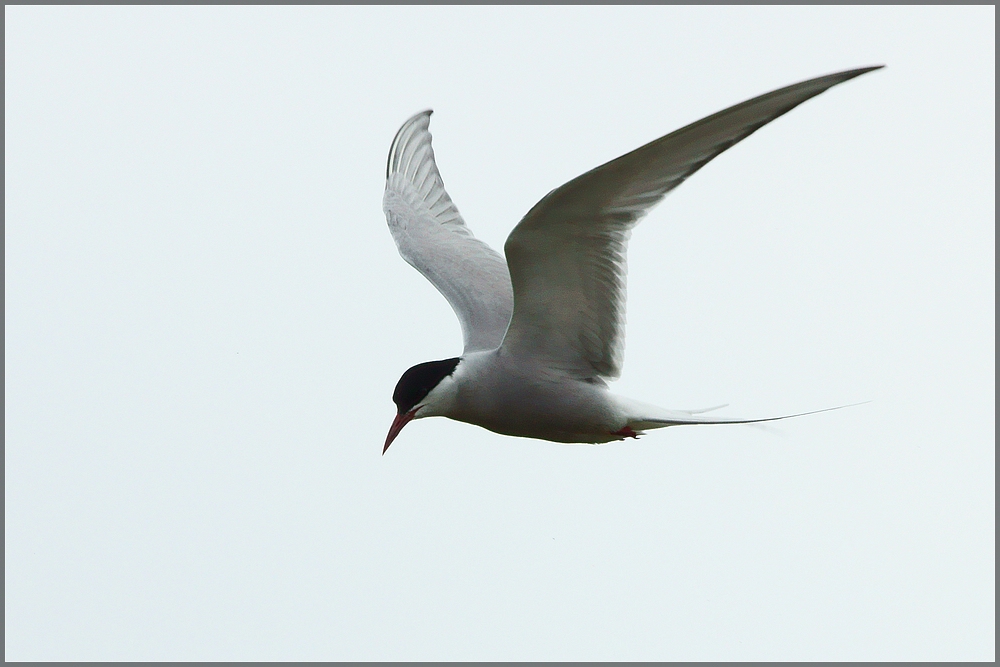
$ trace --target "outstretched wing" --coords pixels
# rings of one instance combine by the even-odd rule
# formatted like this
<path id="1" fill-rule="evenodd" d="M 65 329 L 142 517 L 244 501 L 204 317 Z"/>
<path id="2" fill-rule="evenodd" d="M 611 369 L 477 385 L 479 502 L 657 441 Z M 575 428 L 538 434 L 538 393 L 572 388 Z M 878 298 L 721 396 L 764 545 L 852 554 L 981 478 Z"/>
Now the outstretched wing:
<path id="1" fill-rule="evenodd" d="M 449 302 L 461 323 L 465 352 L 497 348 L 501 343 L 512 313 L 513 295 L 507 265 L 502 256 L 472 234 L 446 191 L 434 159 L 429 128 L 431 110 L 412 116 L 396 134 L 389 153 L 383 206 L 388 225 L 401 256 L 429 280 Z"/>
<path id="2" fill-rule="evenodd" d="M 601 377 L 611 379 L 619 377 L 623 363 L 627 242 L 633 227 L 662 197 L 719 154 L 779 116 L 837 84 L 879 67 L 867 67 L 820 77 L 779 89 L 729 108 L 665 136 L 582 175 L 548 194 L 530 210 L 509 236 L 504 246 L 514 290 L 514 313 L 502 347 L 505 352 L 531 358 L 580 378 Z"/>

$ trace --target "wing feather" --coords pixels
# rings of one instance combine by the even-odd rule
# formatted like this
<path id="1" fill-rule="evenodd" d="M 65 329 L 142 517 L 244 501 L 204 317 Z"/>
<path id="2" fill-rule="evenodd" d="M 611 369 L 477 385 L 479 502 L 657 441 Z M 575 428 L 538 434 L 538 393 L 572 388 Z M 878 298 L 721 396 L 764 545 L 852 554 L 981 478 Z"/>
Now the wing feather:
<path id="1" fill-rule="evenodd" d="M 546 364 L 581 378 L 599 377 L 614 379 L 620 375 L 624 353 L 624 340 L 627 243 L 633 226 L 665 195 L 715 157 L 776 118 L 826 89 L 879 67 L 869 67 L 827 75 L 782 88 L 721 111 L 656 140 L 580 176 L 548 194 L 530 210 L 508 237 L 505 248 L 514 294 L 514 311 L 502 348 L 504 352 L 542 360 Z"/>
<path id="2" fill-rule="evenodd" d="M 465 352 L 498 348 L 513 312 L 513 294 L 506 262 L 502 256 L 472 234 L 446 190 L 435 162 L 428 122 L 432 112 L 428 110 L 414 116 L 402 126 L 392 143 L 387 163 L 386 184 L 383 206 L 388 225 L 401 256 L 431 282 L 447 298 L 462 326 Z"/>

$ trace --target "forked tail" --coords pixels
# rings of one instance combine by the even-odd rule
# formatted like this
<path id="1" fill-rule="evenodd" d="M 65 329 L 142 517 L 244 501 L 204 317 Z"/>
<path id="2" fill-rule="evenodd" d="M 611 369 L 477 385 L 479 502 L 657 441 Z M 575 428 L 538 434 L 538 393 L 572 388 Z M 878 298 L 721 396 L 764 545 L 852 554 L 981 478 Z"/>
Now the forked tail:
<path id="1" fill-rule="evenodd" d="M 667 410 L 644 404 L 631 404 L 632 409 L 638 408 L 633 414 L 643 415 L 629 419 L 627 427 L 635 431 L 648 430 L 678 425 L 715 424 L 750 424 L 768 422 L 815 414 L 852 407 L 869 403 L 870 401 L 856 403 L 794 414 L 773 417 L 749 419 L 703 416 L 701 413 L 717 408 L 693 411 Z"/>

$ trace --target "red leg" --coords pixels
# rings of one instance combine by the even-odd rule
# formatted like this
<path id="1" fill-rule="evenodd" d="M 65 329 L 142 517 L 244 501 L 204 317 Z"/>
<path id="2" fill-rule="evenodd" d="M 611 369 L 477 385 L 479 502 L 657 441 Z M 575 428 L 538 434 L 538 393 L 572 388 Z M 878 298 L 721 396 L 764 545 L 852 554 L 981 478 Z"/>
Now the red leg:
<path id="1" fill-rule="evenodd" d="M 627 436 L 638 440 L 639 434 L 634 431 L 634 430 L 627 426 L 620 430 L 612 433 L 614 435 L 621 436 L 623 440 Z"/>

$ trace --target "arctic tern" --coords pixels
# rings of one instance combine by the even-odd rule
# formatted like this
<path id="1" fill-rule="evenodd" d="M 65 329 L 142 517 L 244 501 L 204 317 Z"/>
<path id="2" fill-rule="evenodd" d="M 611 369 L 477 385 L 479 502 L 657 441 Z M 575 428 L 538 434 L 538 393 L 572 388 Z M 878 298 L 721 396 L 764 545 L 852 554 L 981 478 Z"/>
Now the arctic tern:
<path id="1" fill-rule="evenodd" d="M 668 410 L 609 392 L 607 381 L 619 378 L 623 362 L 627 241 L 634 226 L 667 194 L 713 158 L 773 120 L 833 86 L 882 66 L 873 66 L 831 74 L 791 85 L 738 104 L 673 132 L 575 178 L 543 197 L 514 228 L 504 246 L 506 259 L 472 234 L 446 191 L 435 162 L 429 129 L 430 109 L 413 116 L 400 128 L 389 150 L 383 206 L 388 225 L 401 256 L 429 280 L 449 302 L 461 324 L 465 349 L 460 357 L 418 364 L 404 372 L 391 396 L 398 410 L 385 440 L 383 454 L 409 421 L 438 415 L 473 424 L 501 434 L 567 443 L 602 443 L 640 436 L 647 430 L 676 425 L 756 423 L 813 413 L 756 419 L 714 418 L 697 411 Z"/>

